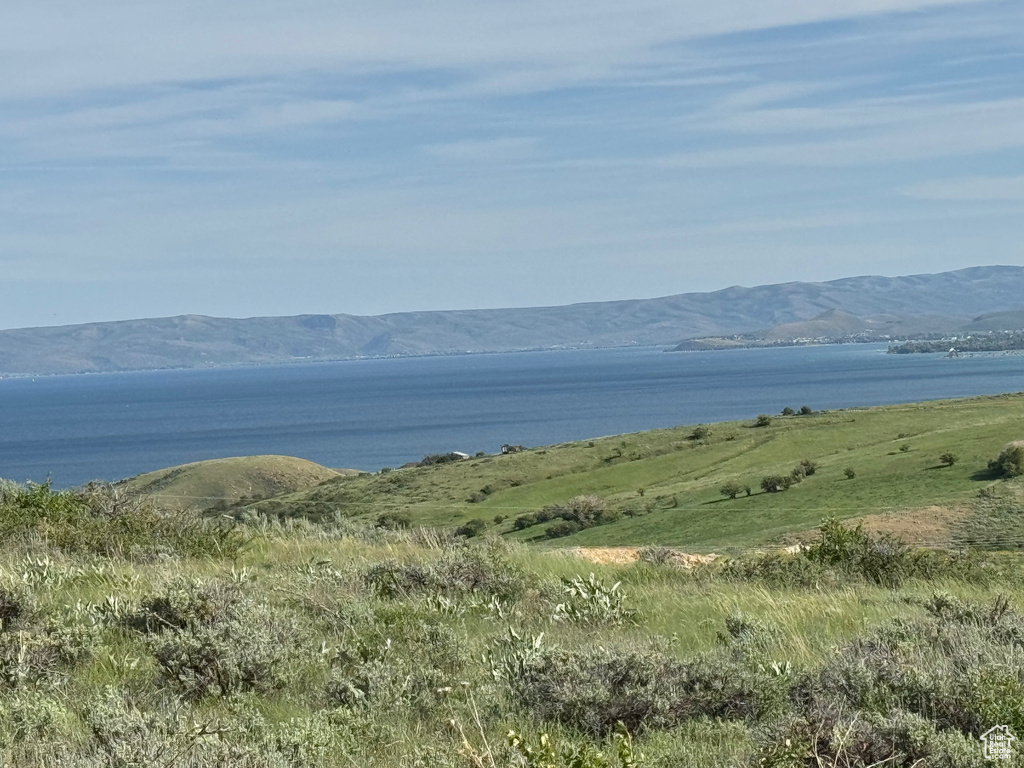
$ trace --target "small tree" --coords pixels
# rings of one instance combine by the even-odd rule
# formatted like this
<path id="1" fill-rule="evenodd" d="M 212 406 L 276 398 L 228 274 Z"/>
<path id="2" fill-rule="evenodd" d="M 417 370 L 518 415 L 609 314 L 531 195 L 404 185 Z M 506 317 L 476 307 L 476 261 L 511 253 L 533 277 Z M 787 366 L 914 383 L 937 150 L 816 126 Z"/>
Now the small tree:
<path id="1" fill-rule="evenodd" d="M 815 474 L 818 466 L 816 462 L 808 459 L 802 459 L 799 465 L 806 477 Z"/>
<path id="2" fill-rule="evenodd" d="M 850 468 L 844 469 L 844 474 L 847 479 L 854 479 L 856 475 L 855 469 Z"/>
<path id="3" fill-rule="evenodd" d="M 768 493 L 775 493 L 784 491 L 790 488 L 793 483 L 793 478 L 789 476 L 777 475 L 763 477 L 761 484 L 762 490 Z"/>
<path id="4" fill-rule="evenodd" d="M 958 458 L 956 455 L 950 452 L 945 452 L 939 457 L 939 461 L 941 465 L 946 466 L 953 466 L 956 462 Z"/>
<path id="5" fill-rule="evenodd" d="M 720 494 L 730 499 L 735 499 L 743 489 L 740 485 L 734 482 L 727 482 L 720 487 Z"/>
<path id="6" fill-rule="evenodd" d="M 796 413 L 793 408 L 786 406 L 781 412 L 781 416 L 792 416 Z"/>
<path id="7" fill-rule="evenodd" d="M 772 416 L 765 414 L 761 414 L 757 416 L 754 425 L 756 427 L 765 427 L 769 426 L 772 422 Z"/>
<path id="8" fill-rule="evenodd" d="M 1016 477 L 1024 474 L 1024 441 L 1018 441 L 1009 442 L 1001 451 L 997 458 L 989 463 L 989 469 L 1005 477 Z"/>
<path id="9" fill-rule="evenodd" d="M 800 415 L 809 415 L 813 413 L 813 410 L 809 406 L 803 405 L 799 410 Z"/>

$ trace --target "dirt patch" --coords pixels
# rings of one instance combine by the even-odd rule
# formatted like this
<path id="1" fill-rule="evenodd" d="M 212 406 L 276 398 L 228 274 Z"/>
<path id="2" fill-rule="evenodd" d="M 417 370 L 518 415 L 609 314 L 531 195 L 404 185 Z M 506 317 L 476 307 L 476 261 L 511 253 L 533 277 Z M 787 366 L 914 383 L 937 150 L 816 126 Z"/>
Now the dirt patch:
<path id="1" fill-rule="evenodd" d="M 945 547 L 951 545 L 953 531 L 959 523 L 971 514 L 971 509 L 964 507 L 951 507 L 932 506 L 924 508 L 890 512 L 867 516 L 849 521 L 863 524 L 865 530 L 874 533 L 888 532 L 897 535 L 909 544 L 916 546 L 934 546 Z"/>
<path id="2" fill-rule="evenodd" d="M 577 547 L 561 551 L 568 555 L 581 558 L 597 564 L 614 565 L 629 564 L 638 561 L 640 548 L 636 547 Z M 682 567 L 691 568 L 697 565 L 709 563 L 718 558 L 718 554 L 698 554 L 686 553 L 673 550 L 669 560 L 673 563 Z"/>
<path id="3" fill-rule="evenodd" d="M 923 508 L 898 510 L 842 520 L 845 526 L 863 525 L 864 530 L 873 534 L 888 533 L 895 535 L 911 546 L 928 547 L 948 547 L 953 545 L 953 533 L 959 523 L 971 515 L 971 509 L 965 506 L 959 507 L 930 506 Z M 814 541 L 818 535 L 817 529 L 787 535 L 785 539 L 806 545 Z"/>

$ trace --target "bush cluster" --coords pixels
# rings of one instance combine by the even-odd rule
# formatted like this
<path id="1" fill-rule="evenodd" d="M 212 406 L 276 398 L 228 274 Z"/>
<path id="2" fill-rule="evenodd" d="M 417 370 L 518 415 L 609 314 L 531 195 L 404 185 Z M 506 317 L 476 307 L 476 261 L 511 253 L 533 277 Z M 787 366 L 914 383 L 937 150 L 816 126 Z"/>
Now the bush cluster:
<path id="1" fill-rule="evenodd" d="M 517 598 L 525 588 L 526 580 L 522 570 L 501 553 L 496 546 L 465 546 L 445 553 L 437 562 L 412 561 L 408 562 L 386 561 L 372 565 L 362 572 L 362 583 L 377 596 L 388 598 L 396 598 L 419 594 L 455 595 L 469 593 L 492 595 L 504 600 Z"/>
<path id="2" fill-rule="evenodd" d="M 987 583 L 999 577 L 1000 572 L 994 563 L 981 559 L 975 554 L 909 548 L 900 538 L 887 533 L 875 535 L 864 530 L 862 526 L 848 527 L 831 517 L 820 525 L 818 538 L 805 548 L 796 553 L 771 552 L 722 561 L 704 569 L 704 575 L 717 575 L 740 581 L 756 581 L 777 586 L 818 586 L 843 583 L 853 579 L 892 588 L 910 579 L 925 579 L 953 578 L 976 583 Z"/>
<path id="3" fill-rule="evenodd" d="M 633 734 L 648 729 L 668 728 L 694 718 L 755 719 L 779 708 L 784 694 L 765 674 L 738 661 L 731 655 L 720 654 L 686 662 L 676 660 L 657 647 L 626 647 L 543 649 L 525 662 L 519 674 L 507 682 L 516 704 L 542 720 L 556 722 L 592 734 L 607 734 L 620 722 Z"/>
<path id="4" fill-rule="evenodd" d="M 549 526 L 546 532 L 547 538 L 560 538 L 594 526 L 615 522 L 622 516 L 618 510 L 609 509 L 604 499 L 593 495 L 582 495 L 571 498 L 564 506 L 550 506 L 538 511 L 518 516 L 513 522 L 514 530 L 524 530 L 535 525 L 547 523 L 556 520 L 561 521 Z"/>

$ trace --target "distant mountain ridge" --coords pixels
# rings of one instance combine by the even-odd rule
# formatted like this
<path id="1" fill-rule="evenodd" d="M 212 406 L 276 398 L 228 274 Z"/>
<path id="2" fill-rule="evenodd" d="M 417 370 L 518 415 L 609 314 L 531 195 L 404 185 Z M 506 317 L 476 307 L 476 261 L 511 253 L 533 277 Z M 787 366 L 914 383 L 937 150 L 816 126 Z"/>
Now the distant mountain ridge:
<path id="1" fill-rule="evenodd" d="M 692 337 L 746 333 L 782 324 L 808 321 L 832 310 L 858 317 L 881 315 L 948 317 L 961 324 L 966 317 L 1019 310 L 1024 302 L 1024 266 L 984 266 L 936 274 L 899 277 L 862 276 L 818 283 L 797 282 L 748 288 L 736 286 L 709 293 L 689 293 L 657 298 L 534 308 L 408 312 L 376 316 L 316 315 L 230 319 L 196 315 L 0 331 L 0 374 L 43 374 L 250 365 L 387 356 L 497 352 L 531 349 L 611 347 L 629 345 L 673 345 Z"/>

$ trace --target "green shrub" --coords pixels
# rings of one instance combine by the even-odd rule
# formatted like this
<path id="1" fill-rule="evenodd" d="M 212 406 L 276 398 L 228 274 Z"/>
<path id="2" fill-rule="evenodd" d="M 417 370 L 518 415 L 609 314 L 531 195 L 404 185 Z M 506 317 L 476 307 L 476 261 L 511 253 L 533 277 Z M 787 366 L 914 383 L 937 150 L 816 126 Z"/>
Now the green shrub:
<path id="1" fill-rule="evenodd" d="M 1024 474 L 1024 441 L 1013 441 L 1004 446 L 996 459 L 989 463 L 989 469 L 1005 477 L 1016 477 Z"/>
<path id="2" fill-rule="evenodd" d="M 163 592 L 149 596 L 141 600 L 137 609 L 116 617 L 121 624 L 144 634 L 204 628 L 230 618 L 242 598 L 237 589 L 219 582 L 206 583 L 196 580 L 178 579 L 170 584 Z"/>
<path id="3" fill-rule="evenodd" d="M 754 719 L 777 710 L 782 704 L 786 691 L 779 678 L 744 667 L 731 657 L 718 655 L 687 662 L 677 661 L 656 648 L 592 647 L 576 649 L 539 649 L 525 658 L 517 674 L 507 679 L 514 702 L 543 721 L 556 722 L 593 734 L 607 734 L 620 722 L 633 733 L 648 729 L 669 728 L 689 719 L 700 718 Z"/>
<path id="4" fill-rule="evenodd" d="M 889 587 L 896 586 L 912 574 L 912 561 L 909 549 L 899 538 L 887 533 L 873 536 L 864 531 L 861 525 L 851 528 L 846 527 L 831 517 L 819 527 L 819 538 L 806 550 L 805 555 L 811 561 L 849 573 L 861 576 L 872 582 Z"/>
<path id="5" fill-rule="evenodd" d="M 772 416 L 765 414 L 761 414 L 757 416 L 753 426 L 758 428 L 771 426 L 772 421 Z"/>
<path id="6" fill-rule="evenodd" d="M 0 632 L 7 632 L 18 626 L 25 617 L 33 611 L 32 597 L 23 589 L 14 590 L 0 587 Z"/>
<path id="7" fill-rule="evenodd" d="M 720 494 L 730 499 L 735 499 L 743 489 L 738 483 L 732 482 L 731 481 L 722 485 L 719 490 Z"/>
<path id="8" fill-rule="evenodd" d="M 53 682 L 91 657 L 99 641 L 98 627 L 94 624 L 81 622 L 76 615 L 57 615 L 50 617 L 40 624 L 0 633 L 0 687 L 15 689 L 38 686 L 45 682 Z"/>
<path id="9" fill-rule="evenodd" d="M 791 416 L 795 415 L 796 411 L 792 408 L 787 406 L 781 412 L 781 416 Z"/>
<path id="10" fill-rule="evenodd" d="M 545 535 L 550 539 L 567 537 L 576 533 L 581 529 L 580 525 L 573 521 L 562 520 L 551 525 L 546 530 Z"/>
<path id="11" fill-rule="evenodd" d="M 850 468 L 844 469 L 844 474 L 847 479 L 854 479 L 856 475 L 855 469 Z"/>
<path id="12" fill-rule="evenodd" d="M 524 530 L 537 524 L 539 521 L 536 513 L 527 513 L 516 517 L 513 523 L 513 529 L 519 531 Z"/>
<path id="13" fill-rule="evenodd" d="M 466 538 L 472 538 L 481 534 L 486 530 L 487 526 L 486 522 L 481 519 L 472 519 L 457 528 L 455 532 L 457 536 L 462 536 Z"/>
<path id="14" fill-rule="evenodd" d="M 799 415 L 809 415 L 813 414 L 813 410 L 808 406 L 804 405 L 799 410 Z"/>
<path id="15" fill-rule="evenodd" d="M 467 546 L 448 552 L 436 563 L 384 561 L 370 566 L 362 572 L 362 580 L 365 586 L 381 597 L 394 598 L 427 593 L 450 595 L 477 593 L 492 595 L 504 600 L 516 599 L 525 588 L 526 582 L 522 569 L 510 562 L 495 546 Z"/>
<path id="16" fill-rule="evenodd" d="M 387 530 L 404 530 L 410 528 L 412 521 L 411 516 L 408 512 L 391 510 L 383 513 L 378 516 L 375 522 L 375 527 Z"/>
<path id="17" fill-rule="evenodd" d="M 809 459 L 801 459 L 799 466 L 804 476 L 810 476 L 815 474 L 819 464 Z"/>
<path id="18" fill-rule="evenodd" d="M 775 475 L 764 477 L 761 482 L 761 487 L 764 492 L 769 493 L 775 493 L 787 490 L 793 485 L 794 481 L 793 477 L 789 476 Z"/>
<path id="19" fill-rule="evenodd" d="M 710 427 L 703 425 L 697 425 L 688 436 L 687 439 L 694 441 L 708 440 L 712 434 Z"/>
<path id="20" fill-rule="evenodd" d="M 271 612 L 265 605 L 245 604 L 234 609 L 229 617 L 208 624 L 162 633 L 152 642 L 152 652 L 164 680 L 184 698 L 194 700 L 246 692 L 266 693 L 282 688 L 294 675 L 294 665 L 288 663 L 295 657 L 299 634 L 294 622 Z"/>
<path id="21" fill-rule="evenodd" d="M 463 457 L 457 453 L 451 452 L 452 453 L 436 454 L 431 454 L 427 455 L 419 462 L 421 466 L 428 466 L 459 461 L 463 460 Z"/>

